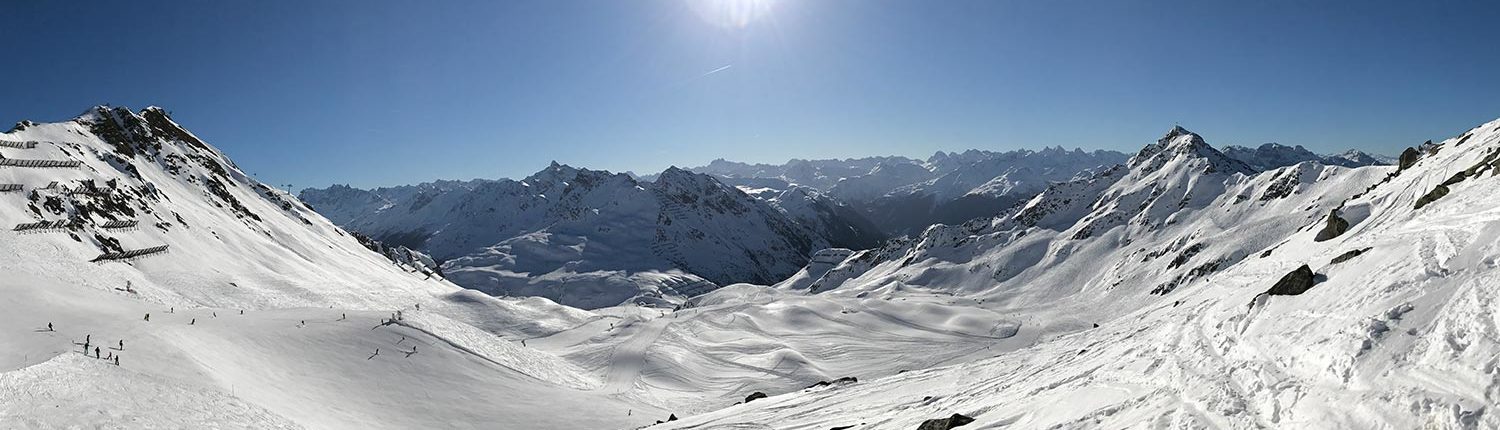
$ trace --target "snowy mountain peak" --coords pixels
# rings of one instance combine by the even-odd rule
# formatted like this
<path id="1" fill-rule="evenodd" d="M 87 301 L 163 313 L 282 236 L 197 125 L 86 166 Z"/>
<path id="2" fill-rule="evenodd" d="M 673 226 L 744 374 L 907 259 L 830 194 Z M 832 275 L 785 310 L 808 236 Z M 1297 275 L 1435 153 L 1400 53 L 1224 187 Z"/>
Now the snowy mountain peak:
<path id="1" fill-rule="evenodd" d="M 1137 172 L 1144 173 L 1154 172 L 1170 162 L 1177 160 L 1201 166 L 1203 173 L 1221 172 L 1249 174 L 1254 172 L 1253 168 L 1242 161 L 1230 158 L 1211 146 L 1199 135 L 1177 125 L 1155 143 L 1147 145 L 1128 161 L 1126 165 Z"/>

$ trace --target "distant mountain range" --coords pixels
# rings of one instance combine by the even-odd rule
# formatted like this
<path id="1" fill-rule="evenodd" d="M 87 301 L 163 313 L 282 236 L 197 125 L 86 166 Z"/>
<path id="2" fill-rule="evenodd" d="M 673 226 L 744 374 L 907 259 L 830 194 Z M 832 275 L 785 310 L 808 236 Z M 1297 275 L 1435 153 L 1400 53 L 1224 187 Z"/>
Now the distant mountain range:
<path id="1" fill-rule="evenodd" d="M 495 295 L 543 296 L 574 307 L 597 308 L 626 302 L 673 303 L 732 282 L 774 283 L 799 270 L 819 248 L 876 248 L 886 237 L 918 234 L 934 224 L 958 224 L 1011 211 L 1051 186 L 1096 176 L 1126 161 L 1125 153 L 1052 147 L 1041 150 L 938 152 L 924 161 L 894 156 L 836 160 L 793 160 L 781 165 L 739 163 L 720 159 L 694 169 L 671 168 L 658 174 L 637 176 L 584 169 L 555 163 L 521 180 L 439 181 L 415 185 L 364 190 L 343 186 L 303 190 L 299 197 L 337 224 L 384 243 L 431 254 L 448 280 Z M 1214 153 L 1226 171 L 1247 174 L 1306 161 L 1342 166 L 1376 164 L 1382 161 L 1359 152 L 1321 157 L 1302 148 L 1269 144 L 1253 150 L 1235 147 Z"/>
<path id="2" fill-rule="evenodd" d="M 886 233 L 896 235 L 918 233 L 931 224 L 957 224 L 978 217 L 991 216 L 1028 199 L 1051 184 L 1086 177 L 1111 166 L 1125 162 L 1127 155 L 1120 152 L 1099 150 L 1089 152 L 1053 147 L 1040 150 L 937 152 L 925 161 L 896 156 L 835 160 L 792 160 L 780 165 L 738 163 L 721 159 L 689 170 L 716 176 L 729 183 L 758 187 L 782 188 L 794 185 L 817 189 L 857 209 Z M 1389 164 L 1389 159 L 1354 151 L 1333 155 L 1317 155 L 1300 147 L 1267 144 L 1258 148 L 1228 147 L 1224 156 L 1242 161 L 1258 172 L 1307 161 L 1346 167 Z"/>
<path id="3" fill-rule="evenodd" d="M 757 199 L 708 175 L 670 168 L 646 182 L 627 175 L 554 164 L 522 180 L 445 181 L 409 186 L 364 190 L 343 186 L 301 191 L 300 197 L 339 224 L 387 243 L 421 249 L 442 261 L 443 274 L 458 284 L 497 295 L 541 296 L 582 308 L 613 306 L 623 302 L 660 303 L 681 299 L 736 282 L 771 283 L 790 275 L 804 265 L 815 250 L 831 247 L 867 248 L 877 245 L 885 236 L 856 212 L 816 191 L 794 186 Z"/>

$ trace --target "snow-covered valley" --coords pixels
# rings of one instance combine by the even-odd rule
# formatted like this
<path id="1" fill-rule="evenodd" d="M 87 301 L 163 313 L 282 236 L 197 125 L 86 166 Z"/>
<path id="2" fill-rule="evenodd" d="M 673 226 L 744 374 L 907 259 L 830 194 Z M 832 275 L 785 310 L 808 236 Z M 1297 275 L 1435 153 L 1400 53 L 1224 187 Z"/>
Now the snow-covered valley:
<path id="1" fill-rule="evenodd" d="M 293 195 L 260 183 L 160 110 L 98 107 L 68 122 L 22 124 L 0 137 L 0 183 L 0 246 L 0 426 L 11 428 L 640 428 L 911 429 L 957 413 L 973 421 L 959 428 L 1493 428 L 1500 391 L 1500 319 L 1496 302 L 1500 120 L 1407 152 L 1392 165 L 1347 166 L 1263 152 L 1251 161 L 1218 151 L 1203 137 L 1178 126 L 1131 157 L 1053 149 L 959 162 L 953 153 L 918 163 L 887 157 L 806 169 L 670 170 L 648 179 L 555 164 L 522 181 L 449 181 L 374 191 L 339 187 Z M 988 216 L 887 240 L 843 197 L 885 198 L 914 184 L 946 199 L 985 191 L 1017 199 Z M 1079 158 L 1044 169 L 1008 165 L 981 170 L 933 167 L 1010 163 L 1042 154 Z"/>

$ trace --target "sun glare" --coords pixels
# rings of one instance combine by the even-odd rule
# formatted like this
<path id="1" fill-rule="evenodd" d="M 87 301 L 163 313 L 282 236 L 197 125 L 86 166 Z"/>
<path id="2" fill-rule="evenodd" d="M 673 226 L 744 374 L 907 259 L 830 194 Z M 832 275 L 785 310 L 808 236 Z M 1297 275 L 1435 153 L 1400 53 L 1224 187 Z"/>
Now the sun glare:
<path id="1" fill-rule="evenodd" d="M 695 12 L 706 21 L 713 25 L 725 28 L 741 29 L 746 27 L 770 14 L 776 0 L 686 0 Z"/>

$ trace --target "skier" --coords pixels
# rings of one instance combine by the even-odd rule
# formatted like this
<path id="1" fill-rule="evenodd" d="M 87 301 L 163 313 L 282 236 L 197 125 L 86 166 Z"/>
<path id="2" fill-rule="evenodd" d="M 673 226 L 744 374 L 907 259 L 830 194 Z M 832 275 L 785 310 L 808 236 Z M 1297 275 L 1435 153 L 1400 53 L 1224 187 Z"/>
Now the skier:
<path id="1" fill-rule="evenodd" d="M 194 318 L 190 321 L 190 325 L 195 325 L 196 321 L 196 318 Z"/>
<path id="2" fill-rule="evenodd" d="M 215 319 L 217 316 L 216 312 L 213 312 L 212 315 Z"/>
<path id="3" fill-rule="evenodd" d="M 87 345 L 88 344 L 91 342 L 91 334 L 86 334 L 85 344 Z"/>
<path id="4" fill-rule="evenodd" d="M 418 303 L 419 304 L 415 304 L 415 308 L 416 310 L 420 310 L 420 304 Z"/>
<path id="5" fill-rule="evenodd" d="M 123 351 L 123 340 L 120 340 L 119 343 L 119 350 Z"/>
<path id="6" fill-rule="evenodd" d="M 240 315 L 244 315 L 244 310 L 243 309 L 239 310 L 239 312 Z"/>
<path id="7" fill-rule="evenodd" d="M 120 365 L 119 360 L 119 356 L 115 356 L 114 359 L 114 363 L 117 367 L 118 366 Z"/>
<path id="8" fill-rule="evenodd" d="M 149 322 L 150 314 L 148 313 L 146 313 L 144 319 L 145 321 Z"/>
<path id="9" fill-rule="evenodd" d="M 99 347 L 95 347 L 94 350 L 95 358 L 97 359 L 101 358 L 101 351 Z"/>
<path id="10" fill-rule="evenodd" d="M 50 321 L 47 326 L 48 326 L 48 330 L 49 332 L 54 331 L 53 325 Z"/>
<path id="11" fill-rule="evenodd" d="M 522 347 L 526 346 L 526 344 L 525 339 L 523 339 L 522 338 L 521 343 L 524 346 Z"/>
<path id="12" fill-rule="evenodd" d="M 169 313 L 175 313 L 175 307 L 170 307 L 169 309 Z"/>

